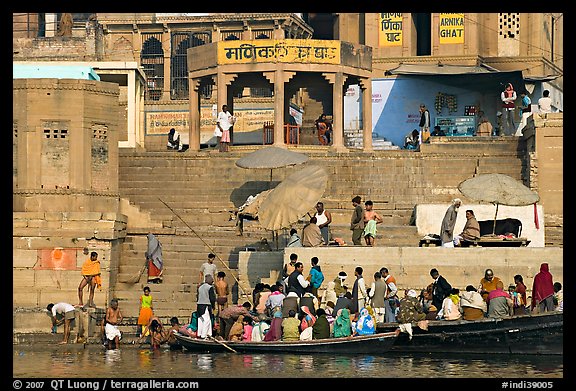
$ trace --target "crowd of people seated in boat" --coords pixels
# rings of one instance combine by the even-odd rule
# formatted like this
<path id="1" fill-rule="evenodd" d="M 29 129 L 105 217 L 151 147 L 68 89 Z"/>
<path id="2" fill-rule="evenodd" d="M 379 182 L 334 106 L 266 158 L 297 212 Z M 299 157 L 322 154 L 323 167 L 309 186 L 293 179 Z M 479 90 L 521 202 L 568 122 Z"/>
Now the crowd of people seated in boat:
<path id="1" fill-rule="evenodd" d="M 198 338 L 210 338 L 222 341 L 295 341 L 368 335 L 376 333 L 378 324 L 398 324 L 397 333 L 406 332 L 411 336 L 412 324 L 425 329 L 430 320 L 445 321 L 464 320 L 471 321 L 487 318 L 497 318 L 563 309 L 562 285 L 558 282 L 554 283 L 547 264 L 543 263 L 540 272 L 535 276 L 532 293 L 533 297 L 526 297 L 526 288 L 521 275 L 514 276 L 514 282 L 505 290 L 503 281 L 495 275 L 492 269 L 487 269 L 477 286 L 471 284 L 461 291 L 453 286 L 434 268 L 430 270 L 431 283 L 419 292 L 414 289 L 405 289 L 403 295 L 399 295 L 396 281 L 387 268 L 383 267 L 373 275 L 373 280 L 369 288 L 364 280 L 362 267 L 356 267 L 354 271 L 355 279 L 351 289 L 346 285 L 347 273 L 342 271 L 332 280 L 328 281 L 325 289 L 320 296 L 317 289 L 313 291 L 311 282 L 320 275 L 324 279 L 317 257 L 311 259 L 311 272 L 307 278 L 303 278 L 303 265 L 293 253 L 290 264 L 286 265 L 280 280 L 271 286 L 263 283 L 256 284 L 250 301 L 226 306 L 218 311 L 206 310 L 202 313 L 194 311 L 188 324 L 173 326 L 171 331 Z"/>

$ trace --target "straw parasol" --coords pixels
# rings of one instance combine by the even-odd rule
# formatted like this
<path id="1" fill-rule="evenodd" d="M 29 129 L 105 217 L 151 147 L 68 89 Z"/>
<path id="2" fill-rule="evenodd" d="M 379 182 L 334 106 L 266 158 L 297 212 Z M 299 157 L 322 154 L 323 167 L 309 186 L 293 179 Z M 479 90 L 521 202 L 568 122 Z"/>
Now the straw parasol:
<path id="1" fill-rule="evenodd" d="M 458 188 L 461 193 L 472 200 L 483 202 L 488 202 L 496 205 L 496 210 L 494 218 L 493 234 L 494 235 L 499 204 L 510 206 L 524 206 L 534 204 L 539 201 L 539 195 L 526 186 L 521 182 L 507 175 L 495 173 L 492 174 L 482 174 L 468 179 L 460 183 Z"/>
<path id="2" fill-rule="evenodd" d="M 262 202 L 259 207 L 258 216 L 260 224 L 264 229 L 275 231 L 289 227 L 305 215 L 311 208 L 315 206 L 324 193 L 327 183 L 328 175 L 323 167 L 311 165 L 304 168 L 290 175 L 279 184 Z"/>
<path id="3" fill-rule="evenodd" d="M 290 151 L 284 148 L 274 147 L 266 147 L 246 155 L 235 162 L 236 166 L 246 169 L 270 169 L 270 184 L 272 181 L 272 175 L 273 169 L 297 165 L 304 163 L 308 160 L 308 156 L 298 152 Z"/>

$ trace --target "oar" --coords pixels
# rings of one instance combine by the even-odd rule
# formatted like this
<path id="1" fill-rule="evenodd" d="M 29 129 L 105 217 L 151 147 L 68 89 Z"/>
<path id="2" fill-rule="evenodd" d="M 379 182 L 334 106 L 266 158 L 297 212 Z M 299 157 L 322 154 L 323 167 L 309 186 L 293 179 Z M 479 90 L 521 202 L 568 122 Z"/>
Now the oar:
<path id="1" fill-rule="evenodd" d="M 208 338 L 222 345 L 234 353 L 238 353 L 238 352 L 223 342 L 211 336 L 208 337 Z"/>

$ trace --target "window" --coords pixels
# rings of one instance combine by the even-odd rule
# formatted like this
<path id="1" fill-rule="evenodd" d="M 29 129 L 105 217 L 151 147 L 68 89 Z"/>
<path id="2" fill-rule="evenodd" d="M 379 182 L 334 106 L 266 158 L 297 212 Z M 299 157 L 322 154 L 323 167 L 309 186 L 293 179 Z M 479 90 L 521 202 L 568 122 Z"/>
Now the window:
<path id="1" fill-rule="evenodd" d="M 253 31 L 253 32 L 255 39 L 271 39 L 273 35 L 273 31 L 272 29 L 268 29 L 266 30 L 257 30 Z"/>
<path id="2" fill-rule="evenodd" d="M 431 13 L 412 13 L 413 22 L 416 30 L 416 56 L 431 55 Z"/>
<path id="3" fill-rule="evenodd" d="M 171 59 L 171 99 L 188 99 L 189 95 L 187 57 L 187 48 L 200 46 L 210 42 L 210 33 L 202 32 L 197 33 L 185 32 L 176 32 L 172 34 L 171 41 L 172 54 Z"/>
<path id="4" fill-rule="evenodd" d="M 226 41 L 235 40 L 240 40 L 242 32 L 240 31 L 223 31 L 225 32 L 221 32 L 222 40 Z"/>
<path id="5" fill-rule="evenodd" d="M 147 82 L 145 94 L 145 99 L 152 100 L 160 100 L 161 98 L 164 85 L 164 57 L 161 40 L 162 34 L 160 33 L 145 33 L 147 34 L 142 34 L 143 44 L 141 55 L 141 64 L 146 75 Z"/>
<path id="6" fill-rule="evenodd" d="M 520 31 L 520 13 L 499 13 L 499 35 L 505 38 L 518 38 Z"/>

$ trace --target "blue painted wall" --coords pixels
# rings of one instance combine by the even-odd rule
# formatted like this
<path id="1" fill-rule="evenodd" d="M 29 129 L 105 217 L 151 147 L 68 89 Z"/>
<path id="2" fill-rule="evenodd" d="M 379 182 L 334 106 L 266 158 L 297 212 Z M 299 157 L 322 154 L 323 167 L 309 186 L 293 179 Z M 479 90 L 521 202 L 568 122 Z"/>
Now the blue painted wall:
<path id="1" fill-rule="evenodd" d="M 453 84 L 448 84 L 441 78 L 411 77 L 399 77 L 392 79 L 372 79 L 372 116 L 373 134 L 386 139 L 399 146 L 403 146 L 405 135 L 414 129 L 419 129 L 420 114 L 419 107 L 421 103 L 425 104 L 430 112 L 432 130 L 436 116 L 463 116 L 466 105 L 479 105 L 494 125 L 496 121 L 496 114 L 500 91 L 497 87 L 493 91 L 485 90 L 480 84 L 473 89 L 467 87 L 459 87 Z M 443 108 L 441 113 L 437 113 L 435 109 L 435 102 L 436 96 L 439 92 L 457 96 L 457 111 L 450 113 L 447 107 Z"/>
<path id="2" fill-rule="evenodd" d="M 46 78 L 69 79 L 100 80 L 99 76 L 90 66 L 70 65 L 37 65 L 17 64 L 13 64 L 13 79 L 30 78 Z"/>

